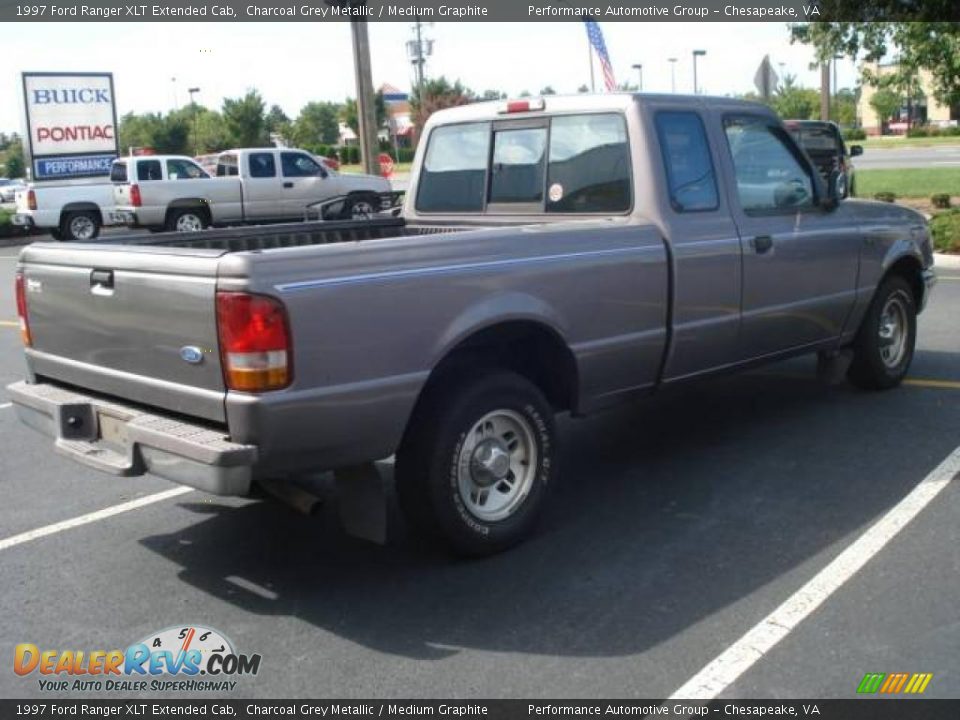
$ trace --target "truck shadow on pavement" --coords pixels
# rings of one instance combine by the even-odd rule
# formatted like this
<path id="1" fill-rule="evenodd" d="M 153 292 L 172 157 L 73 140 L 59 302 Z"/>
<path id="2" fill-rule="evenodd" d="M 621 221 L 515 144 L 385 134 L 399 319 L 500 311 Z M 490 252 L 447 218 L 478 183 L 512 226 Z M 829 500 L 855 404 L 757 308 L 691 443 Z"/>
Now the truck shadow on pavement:
<path id="1" fill-rule="evenodd" d="M 420 659 L 440 659 L 463 648 L 563 656 L 622 656 L 651 648 L 793 571 L 763 613 L 790 594 L 922 479 L 956 444 L 956 404 L 933 391 L 910 388 L 884 393 L 863 393 L 846 386 L 826 387 L 814 381 L 810 362 L 797 361 L 755 373 L 696 384 L 585 420 L 561 422 L 562 475 L 536 535 L 525 544 L 502 555 L 477 561 L 460 561 L 397 533 L 384 548 L 344 536 L 330 512 L 325 520 L 304 517 L 274 502 L 252 503 L 239 507 L 182 503 L 204 515 L 196 524 L 174 533 L 144 538 L 141 543 L 179 567 L 180 580 L 255 615 L 295 617 L 338 636 L 385 653 Z"/>

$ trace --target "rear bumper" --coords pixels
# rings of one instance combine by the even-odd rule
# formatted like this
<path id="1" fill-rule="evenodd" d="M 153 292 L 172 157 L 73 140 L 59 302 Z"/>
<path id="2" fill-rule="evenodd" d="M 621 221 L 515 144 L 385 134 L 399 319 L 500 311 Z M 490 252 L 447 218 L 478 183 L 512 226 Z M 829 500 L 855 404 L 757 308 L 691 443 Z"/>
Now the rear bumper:
<path id="1" fill-rule="evenodd" d="M 14 225 L 30 228 L 34 227 L 35 221 L 31 215 L 21 213 L 17 213 L 12 216 L 11 221 Z"/>
<path id="2" fill-rule="evenodd" d="M 77 462 L 101 471 L 120 476 L 134 476 L 149 473 L 217 495 L 245 495 L 249 492 L 257 447 L 230 442 L 222 432 L 210 427 L 150 413 L 135 407 L 76 392 L 53 384 L 17 382 L 7 388 L 21 422 L 54 439 L 55 451 Z"/>
<path id="3" fill-rule="evenodd" d="M 109 220 L 111 224 L 131 226 L 138 226 L 138 218 L 136 212 L 130 210 L 120 209 L 115 209 L 109 213 Z"/>

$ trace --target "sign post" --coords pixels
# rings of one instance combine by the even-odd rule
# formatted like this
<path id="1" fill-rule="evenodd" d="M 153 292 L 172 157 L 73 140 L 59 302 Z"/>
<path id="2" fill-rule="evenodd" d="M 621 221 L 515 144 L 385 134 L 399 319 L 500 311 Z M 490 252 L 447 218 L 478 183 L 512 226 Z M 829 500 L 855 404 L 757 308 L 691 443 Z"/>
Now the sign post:
<path id="1" fill-rule="evenodd" d="M 32 181 L 62 180 L 108 176 L 112 162 L 119 154 L 115 99 L 112 73 L 81 73 L 23 72 L 22 76 L 26 131 L 25 153 Z"/>

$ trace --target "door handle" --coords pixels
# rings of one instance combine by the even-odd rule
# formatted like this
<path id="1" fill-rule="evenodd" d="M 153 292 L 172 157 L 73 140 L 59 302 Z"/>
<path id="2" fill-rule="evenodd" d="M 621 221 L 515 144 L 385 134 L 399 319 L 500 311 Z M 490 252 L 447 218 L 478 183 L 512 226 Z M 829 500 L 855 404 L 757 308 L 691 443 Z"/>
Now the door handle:
<path id="1" fill-rule="evenodd" d="M 285 182 L 284 181 L 283 186 L 285 189 L 289 189 L 294 187 L 294 183 L 292 182 Z"/>
<path id="2" fill-rule="evenodd" d="M 757 254 L 763 254 L 769 251 L 773 246 L 773 238 L 768 235 L 761 235 L 753 238 L 750 242 L 751 245 Z"/>

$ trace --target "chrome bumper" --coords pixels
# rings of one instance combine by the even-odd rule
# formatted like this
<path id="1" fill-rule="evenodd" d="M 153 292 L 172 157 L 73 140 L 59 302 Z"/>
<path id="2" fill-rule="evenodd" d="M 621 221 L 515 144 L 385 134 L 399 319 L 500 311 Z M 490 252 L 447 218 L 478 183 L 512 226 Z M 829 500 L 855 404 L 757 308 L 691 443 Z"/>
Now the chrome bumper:
<path id="1" fill-rule="evenodd" d="M 100 471 L 120 476 L 135 476 L 149 473 L 217 495 L 245 495 L 249 492 L 257 447 L 230 442 L 223 433 L 209 427 L 147 412 L 138 408 L 68 390 L 54 384 L 17 382 L 7 387 L 12 402 L 21 421 L 55 440 L 54 447 L 57 452 L 75 461 Z"/>
<path id="2" fill-rule="evenodd" d="M 21 213 L 16 213 L 11 218 L 12 224 L 19 226 L 30 228 L 34 226 L 34 219 L 29 215 Z"/>
<path id="3" fill-rule="evenodd" d="M 136 226 L 138 223 L 136 213 L 132 211 L 118 210 L 113 210 L 109 215 L 110 224 L 119 225 Z"/>

